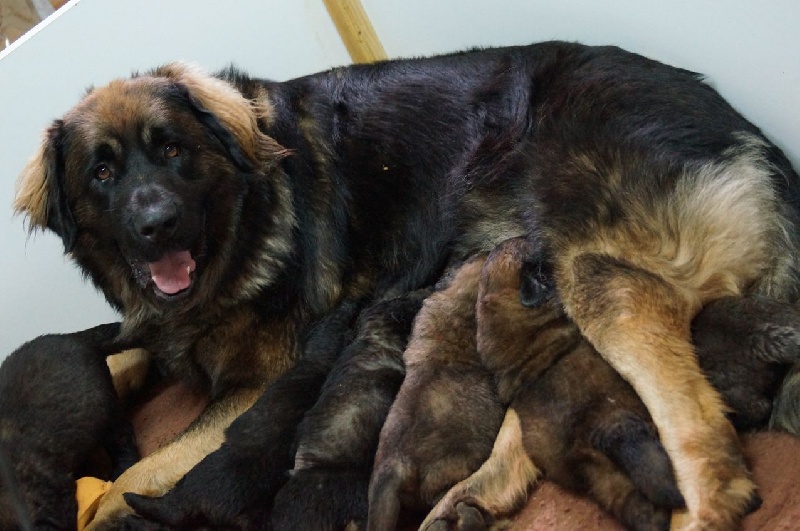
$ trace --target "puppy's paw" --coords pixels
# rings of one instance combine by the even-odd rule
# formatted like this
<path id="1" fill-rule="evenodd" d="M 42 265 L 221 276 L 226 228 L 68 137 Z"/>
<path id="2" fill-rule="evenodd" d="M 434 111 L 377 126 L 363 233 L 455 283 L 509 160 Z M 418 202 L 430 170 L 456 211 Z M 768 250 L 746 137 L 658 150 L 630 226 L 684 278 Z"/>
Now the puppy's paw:
<path id="1" fill-rule="evenodd" d="M 493 517 L 485 512 L 477 503 L 466 500 L 464 501 L 458 501 L 454 506 L 442 507 L 437 506 L 437 512 L 435 516 L 427 518 L 420 528 L 420 531 L 483 531 L 491 529 L 499 529 L 498 525 Z"/>
<path id="2" fill-rule="evenodd" d="M 134 493 L 125 493 L 124 498 L 127 503 L 137 514 L 145 519 L 152 521 L 160 522 L 165 525 L 178 526 L 181 522 L 182 513 L 175 504 L 170 504 L 165 501 L 165 497 L 154 497 L 146 496 Z"/>
<path id="3" fill-rule="evenodd" d="M 488 530 L 490 525 L 483 513 L 478 507 L 471 505 L 466 502 L 460 502 L 456 507 L 458 518 L 456 525 L 456 529 L 460 531 L 479 531 Z"/>

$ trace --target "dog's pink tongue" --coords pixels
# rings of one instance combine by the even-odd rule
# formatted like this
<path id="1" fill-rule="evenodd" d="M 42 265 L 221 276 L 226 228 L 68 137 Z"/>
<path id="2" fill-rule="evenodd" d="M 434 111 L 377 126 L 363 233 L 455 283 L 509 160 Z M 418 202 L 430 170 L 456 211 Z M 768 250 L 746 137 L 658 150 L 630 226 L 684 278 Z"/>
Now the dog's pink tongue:
<path id="1" fill-rule="evenodd" d="M 196 265 L 189 251 L 168 252 L 163 258 L 155 262 L 148 263 L 150 270 L 152 279 L 160 291 L 167 294 L 174 294 L 189 287 L 191 283 L 190 273 L 195 270 Z"/>

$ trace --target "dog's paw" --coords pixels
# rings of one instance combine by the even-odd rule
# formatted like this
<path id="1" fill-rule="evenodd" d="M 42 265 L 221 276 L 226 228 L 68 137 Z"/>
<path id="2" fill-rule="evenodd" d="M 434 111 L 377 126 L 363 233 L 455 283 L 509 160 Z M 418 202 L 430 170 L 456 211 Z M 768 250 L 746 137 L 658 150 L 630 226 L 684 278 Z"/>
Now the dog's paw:
<path id="1" fill-rule="evenodd" d="M 670 529 L 674 531 L 729 531 L 737 529 L 741 518 L 759 508 L 762 500 L 756 491 L 756 485 L 747 477 L 738 476 L 723 482 L 719 488 L 705 492 L 700 501 L 688 510 L 673 512 Z"/>
<path id="2" fill-rule="evenodd" d="M 497 528 L 494 518 L 487 514 L 481 507 L 468 501 L 460 501 L 453 506 L 439 508 L 438 514 L 433 518 L 428 518 L 420 528 L 420 531 L 483 531 Z"/>

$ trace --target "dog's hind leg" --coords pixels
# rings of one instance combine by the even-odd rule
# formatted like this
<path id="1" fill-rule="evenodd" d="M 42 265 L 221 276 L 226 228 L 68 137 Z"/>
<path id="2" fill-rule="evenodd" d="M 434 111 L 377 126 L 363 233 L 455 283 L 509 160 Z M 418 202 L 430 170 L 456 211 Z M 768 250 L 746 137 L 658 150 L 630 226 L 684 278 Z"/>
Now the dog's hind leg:
<path id="1" fill-rule="evenodd" d="M 654 274 L 603 254 L 585 252 L 557 265 L 557 284 L 566 309 L 589 340 L 607 361 L 632 385 L 650 411 L 665 448 L 673 463 L 680 489 L 687 503 L 686 529 L 732 529 L 751 505 L 755 489 L 743 459 L 735 431 L 725 416 L 723 402 L 701 372 L 691 342 L 690 323 L 700 304 L 691 291 L 682 289 Z"/>
<path id="2" fill-rule="evenodd" d="M 507 516 L 524 504 L 529 488 L 540 478 L 540 471 L 528 456 L 524 444 L 522 428 L 519 417 L 514 409 L 509 408 L 494 444 L 491 455 L 475 473 L 453 486 L 435 506 L 420 526 L 420 531 L 432 531 L 442 529 L 473 529 L 477 527 L 474 521 L 464 522 L 468 515 L 472 515 L 472 520 L 481 517 L 486 529 L 500 517 Z"/>

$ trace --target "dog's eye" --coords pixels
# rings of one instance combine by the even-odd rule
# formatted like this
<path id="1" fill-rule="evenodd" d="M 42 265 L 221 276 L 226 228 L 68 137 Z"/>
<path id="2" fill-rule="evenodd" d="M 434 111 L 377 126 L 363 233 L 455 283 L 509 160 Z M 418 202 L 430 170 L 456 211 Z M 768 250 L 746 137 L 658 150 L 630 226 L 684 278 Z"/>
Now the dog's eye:
<path id="1" fill-rule="evenodd" d="M 96 167 L 95 172 L 95 178 L 101 181 L 105 181 L 111 178 L 112 174 L 111 169 L 105 164 L 101 164 Z"/>
<path id="2" fill-rule="evenodd" d="M 164 154 L 165 158 L 174 158 L 179 156 L 181 152 L 180 147 L 175 143 L 167 143 L 164 147 Z"/>

